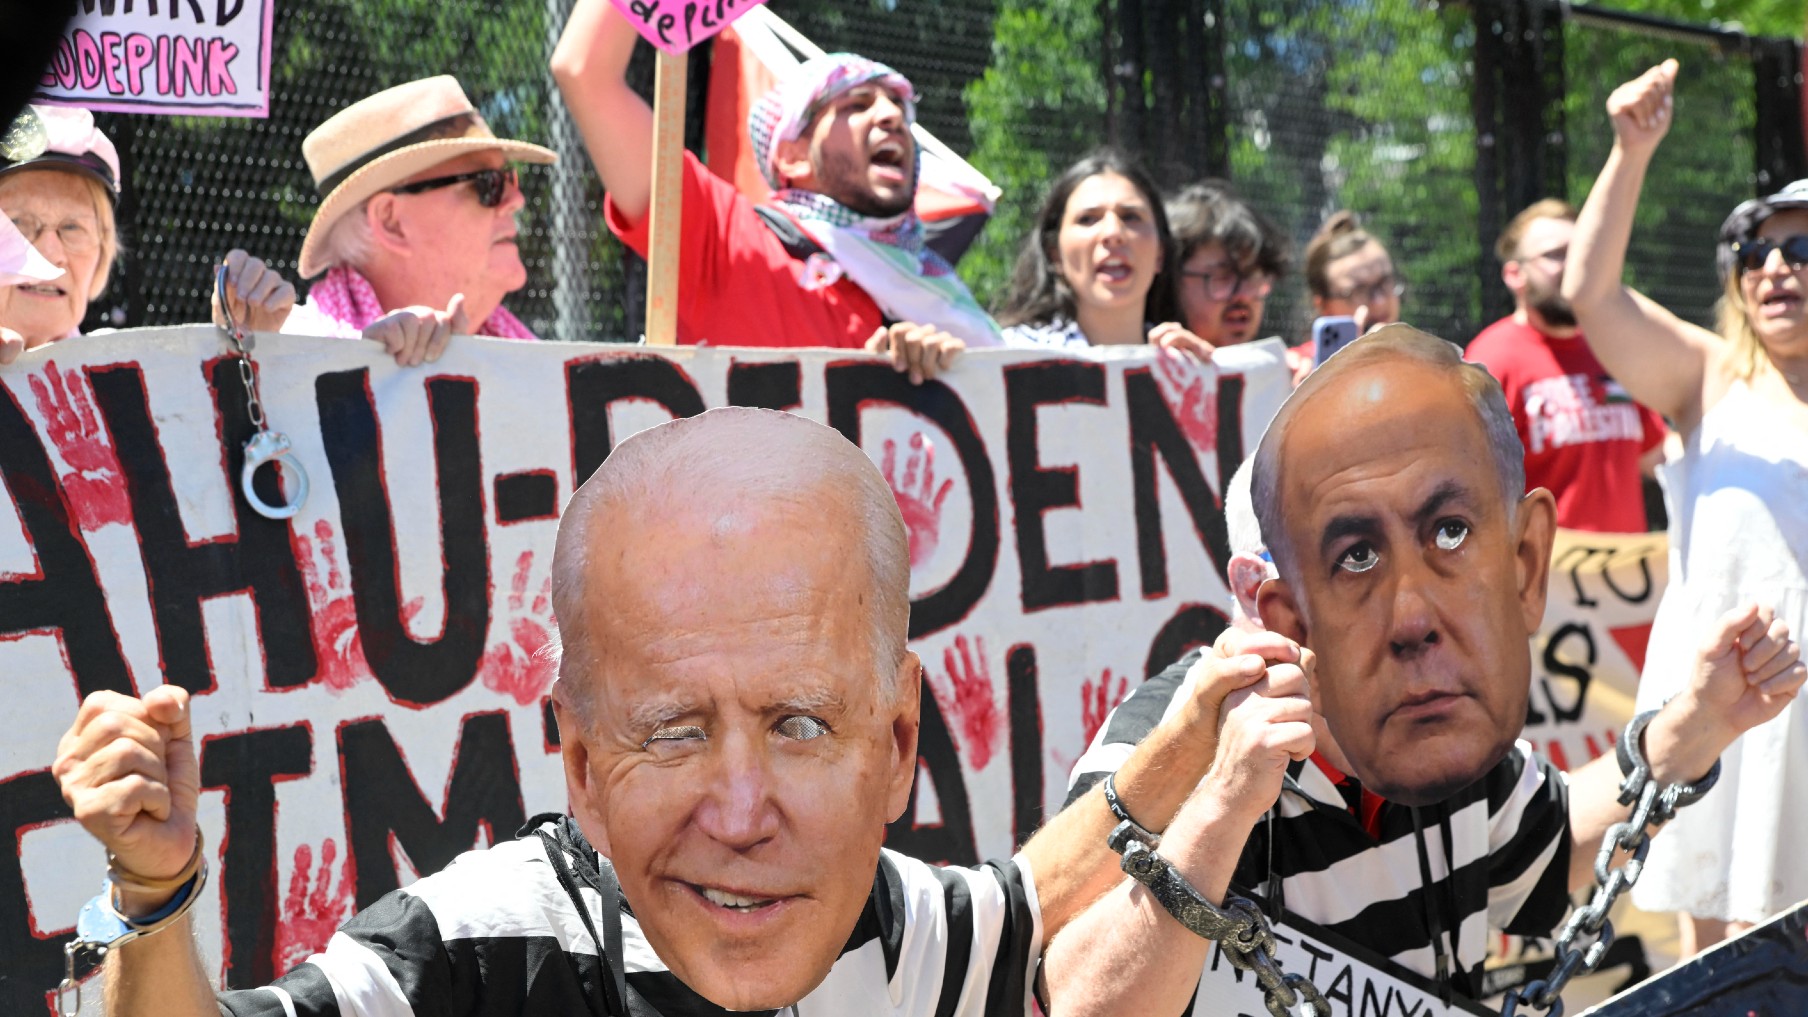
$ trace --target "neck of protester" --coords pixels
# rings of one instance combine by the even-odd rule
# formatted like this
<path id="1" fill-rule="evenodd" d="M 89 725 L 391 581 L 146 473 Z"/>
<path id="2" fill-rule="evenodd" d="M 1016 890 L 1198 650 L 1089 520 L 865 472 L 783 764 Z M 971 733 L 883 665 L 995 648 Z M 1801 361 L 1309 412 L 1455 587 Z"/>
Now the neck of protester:
<path id="1" fill-rule="evenodd" d="M 383 259 L 376 259 L 358 270 L 371 285 L 385 313 L 411 307 L 426 307 L 438 310 L 445 310 L 460 289 L 443 279 L 427 278 L 411 270 L 412 263 L 407 261 L 395 262 Z M 481 295 L 465 289 L 464 313 L 474 327 L 486 321 L 495 312 L 497 305 L 494 301 L 483 302 Z"/>
<path id="2" fill-rule="evenodd" d="M 1120 307 L 1080 306 L 1076 312 L 1076 322 L 1090 343 L 1097 346 L 1134 344 L 1146 342 L 1146 331 L 1141 304 Z"/>

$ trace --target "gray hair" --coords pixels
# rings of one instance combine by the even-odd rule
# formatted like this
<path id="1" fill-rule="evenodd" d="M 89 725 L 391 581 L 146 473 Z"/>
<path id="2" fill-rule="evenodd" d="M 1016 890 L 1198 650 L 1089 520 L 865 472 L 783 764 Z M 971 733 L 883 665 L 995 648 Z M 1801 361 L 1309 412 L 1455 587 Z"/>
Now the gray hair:
<path id="1" fill-rule="evenodd" d="M 865 607 L 872 625 L 873 661 L 882 696 L 889 703 L 897 696 L 897 671 L 907 649 L 910 569 L 908 539 L 893 492 L 867 455 L 830 427 L 786 412 L 726 406 L 650 428 L 622 441 L 569 501 L 560 523 L 553 562 L 552 598 L 559 631 L 552 650 L 566 699 L 587 725 L 591 721 L 592 683 L 598 656 L 590 642 L 583 607 L 589 599 L 587 567 L 597 518 L 606 506 L 642 515 L 675 500 L 724 522 L 750 506 L 775 505 L 851 513 L 860 533 L 872 594 Z"/>
<path id="2" fill-rule="evenodd" d="M 1254 460 L 1252 498 L 1262 534 L 1266 534 L 1275 564 L 1282 573 L 1295 578 L 1298 573 L 1285 525 L 1278 475 L 1280 454 L 1288 427 L 1306 402 L 1339 374 L 1379 360 L 1412 359 L 1445 372 L 1461 387 L 1482 424 L 1509 521 L 1511 525 L 1525 490 L 1524 449 L 1500 385 L 1484 367 L 1464 361 L 1457 345 L 1397 322 L 1376 330 L 1337 352 L 1287 399 L 1261 439 Z"/>
<path id="3" fill-rule="evenodd" d="M 368 206 L 371 199 L 367 198 L 337 218 L 322 242 L 322 259 L 329 268 L 341 266 L 362 271 L 375 250 L 368 218 Z"/>

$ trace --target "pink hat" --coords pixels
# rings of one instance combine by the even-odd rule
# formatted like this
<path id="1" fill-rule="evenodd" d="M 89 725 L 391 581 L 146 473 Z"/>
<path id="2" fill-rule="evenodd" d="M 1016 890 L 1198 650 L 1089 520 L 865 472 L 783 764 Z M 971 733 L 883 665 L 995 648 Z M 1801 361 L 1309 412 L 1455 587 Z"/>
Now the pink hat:
<path id="1" fill-rule="evenodd" d="M 120 169 L 115 145 L 96 127 L 91 111 L 75 107 L 28 106 L 0 138 L 0 175 L 26 168 L 67 168 L 87 172 L 104 184 L 109 195 L 117 200 L 120 189 Z"/>

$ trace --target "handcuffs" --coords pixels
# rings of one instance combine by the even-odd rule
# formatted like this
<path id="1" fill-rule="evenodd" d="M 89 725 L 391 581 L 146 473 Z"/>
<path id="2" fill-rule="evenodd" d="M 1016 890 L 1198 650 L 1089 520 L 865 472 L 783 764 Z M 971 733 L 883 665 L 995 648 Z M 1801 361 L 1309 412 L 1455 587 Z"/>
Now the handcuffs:
<path id="1" fill-rule="evenodd" d="M 81 985 L 76 976 L 77 957 L 84 953 L 92 954 L 95 964 L 101 963 L 110 951 L 130 942 L 156 933 L 176 923 L 193 907 L 206 883 L 208 874 L 203 835 L 197 825 L 195 852 L 182 874 L 170 880 L 153 883 L 119 871 L 110 861 L 108 874 L 101 891 L 80 908 L 73 939 L 65 945 L 65 976 L 56 989 L 56 1013 L 62 1017 L 78 1017 L 81 1007 Z M 115 902 L 115 895 L 122 886 L 155 890 L 167 888 L 169 883 L 177 883 L 174 896 L 161 909 L 141 918 L 130 918 L 121 913 Z"/>
<path id="2" fill-rule="evenodd" d="M 221 326 L 237 350 L 239 371 L 246 395 L 248 417 L 256 431 L 244 446 L 244 460 L 240 475 L 241 490 L 247 501 L 258 514 L 273 520 L 289 519 L 297 513 L 306 500 L 309 489 L 309 478 L 299 460 L 294 456 L 292 443 L 286 435 L 267 427 L 251 357 L 252 340 L 233 319 L 226 293 L 227 269 L 224 263 L 216 268 L 215 288 L 217 301 L 225 324 Z M 255 473 L 266 463 L 274 464 L 280 473 L 286 470 L 294 477 L 295 492 L 286 505 L 270 505 L 257 493 L 254 483 Z"/>

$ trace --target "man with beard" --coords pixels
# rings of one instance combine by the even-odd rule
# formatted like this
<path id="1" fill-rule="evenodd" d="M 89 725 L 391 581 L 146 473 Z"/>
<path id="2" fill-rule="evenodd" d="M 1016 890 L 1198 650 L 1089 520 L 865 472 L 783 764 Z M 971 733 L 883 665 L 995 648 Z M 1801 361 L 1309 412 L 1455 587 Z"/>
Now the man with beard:
<path id="1" fill-rule="evenodd" d="M 1516 311 L 1482 331 L 1467 348 L 1467 359 L 1485 365 L 1502 384 L 1524 447 L 1528 489 L 1543 486 L 1556 496 L 1558 526 L 1598 532 L 1641 532 L 1647 529 L 1641 478 L 1660 461 L 1665 424 L 1656 413 L 1634 402 L 1592 354 L 1560 289 L 1576 210 L 1565 201 L 1545 198 L 1516 215 L 1495 244 L 1505 284 L 1515 297 Z"/>
<path id="2" fill-rule="evenodd" d="M 686 152 L 681 219 L 679 342 L 722 345 L 859 347 L 892 354 L 894 365 L 918 382 L 944 368 L 964 345 L 1000 346 L 1001 333 L 945 260 L 928 248 L 913 206 L 918 178 L 918 150 L 912 134 L 916 95 L 910 82 L 890 67 L 849 54 L 828 54 L 808 60 L 780 82 L 749 111 L 748 127 L 756 162 L 775 194 L 758 206 Z M 650 245 L 653 111 L 624 78 L 638 37 L 628 17 L 606 0 L 579 0 L 551 60 L 552 70 L 608 193 L 605 212 L 611 231 L 644 257 Z"/>

